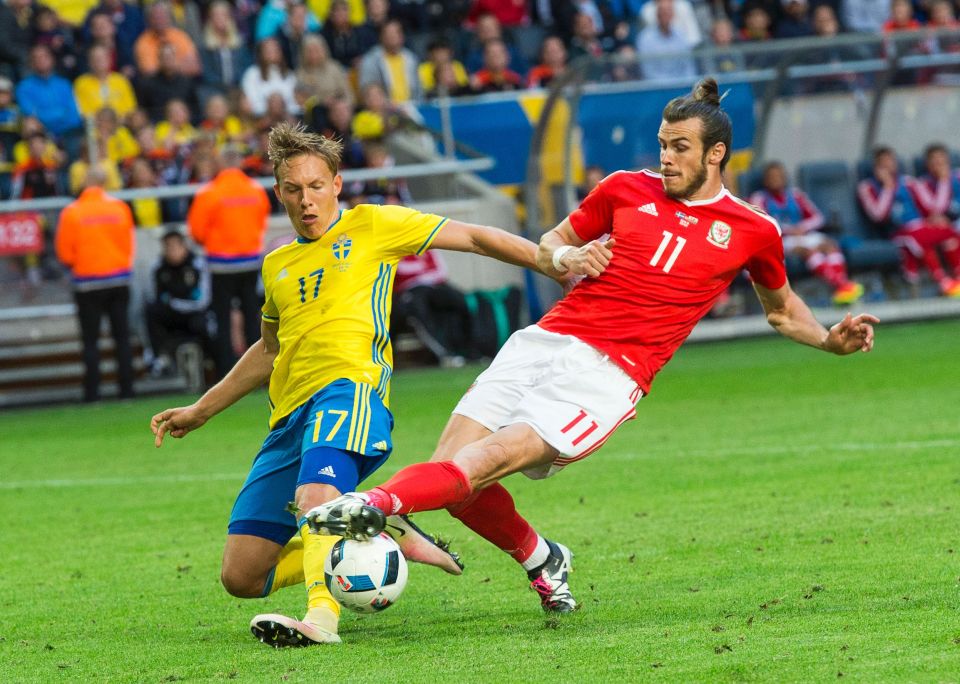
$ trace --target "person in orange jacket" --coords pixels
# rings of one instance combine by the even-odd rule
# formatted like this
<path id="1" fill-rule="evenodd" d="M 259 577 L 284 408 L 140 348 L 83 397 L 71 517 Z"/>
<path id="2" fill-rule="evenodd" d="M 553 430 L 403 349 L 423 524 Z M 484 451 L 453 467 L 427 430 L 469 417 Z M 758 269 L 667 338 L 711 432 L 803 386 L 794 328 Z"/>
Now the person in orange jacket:
<path id="1" fill-rule="evenodd" d="M 237 151 L 229 148 L 222 153 L 220 162 L 221 170 L 214 179 L 198 191 L 188 212 L 187 221 L 192 238 L 206 251 L 211 277 L 211 308 L 215 315 L 217 325 L 214 352 L 218 375 L 223 378 L 237 360 L 231 343 L 230 324 L 234 298 L 239 300 L 244 323 L 244 337 L 248 347 L 260 338 L 260 311 L 262 300 L 257 288 L 265 230 L 271 204 L 265 189 L 241 172 L 242 155 Z"/>
<path id="2" fill-rule="evenodd" d="M 104 172 L 98 167 L 91 167 L 87 173 L 81 195 L 61 211 L 55 238 L 55 247 L 58 258 L 71 270 L 83 348 L 84 378 L 83 382 L 84 400 L 88 402 L 99 400 L 100 372 L 98 342 L 103 315 L 108 317 L 115 348 L 120 398 L 133 397 L 133 371 L 128 312 L 130 296 L 130 277 L 134 256 L 134 235 L 135 225 L 131 210 L 126 203 L 110 196 L 103 189 L 106 179 Z"/>

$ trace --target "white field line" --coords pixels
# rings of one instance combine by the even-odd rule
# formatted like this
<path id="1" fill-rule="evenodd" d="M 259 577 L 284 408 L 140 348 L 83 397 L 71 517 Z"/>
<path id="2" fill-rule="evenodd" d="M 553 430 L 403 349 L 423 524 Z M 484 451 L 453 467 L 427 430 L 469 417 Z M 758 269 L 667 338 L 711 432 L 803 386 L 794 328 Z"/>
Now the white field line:
<path id="1" fill-rule="evenodd" d="M 762 446 L 734 446 L 695 450 L 649 450 L 645 455 L 673 455 L 678 457 L 719 456 L 808 453 L 827 451 L 867 451 L 871 450 L 906 451 L 960 447 L 960 438 L 891 442 L 854 442 L 831 444 L 805 444 Z M 195 482 L 224 481 L 241 482 L 244 477 L 244 473 L 207 473 L 190 475 L 165 475 L 122 477 L 26 480 L 5 482 L 0 481 L 0 490 L 68 488 L 72 487 L 125 486 L 145 484 L 173 484 Z M 630 453 L 612 457 L 618 460 L 627 460 L 636 457 Z"/>

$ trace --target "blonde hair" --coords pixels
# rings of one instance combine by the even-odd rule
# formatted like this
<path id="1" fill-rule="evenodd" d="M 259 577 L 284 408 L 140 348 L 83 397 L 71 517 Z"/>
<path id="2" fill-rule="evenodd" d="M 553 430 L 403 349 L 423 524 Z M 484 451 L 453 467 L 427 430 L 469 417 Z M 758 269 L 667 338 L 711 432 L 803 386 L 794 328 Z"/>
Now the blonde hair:
<path id="1" fill-rule="evenodd" d="M 274 167 L 275 178 L 280 182 L 280 168 L 292 158 L 303 155 L 309 155 L 321 157 L 334 176 L 338 174 L 343 146 L 341 142 L 309 131 L 300 123 L 294 124 L 282 123 L 270 129 L 268 145 L 268 156 Z"/>

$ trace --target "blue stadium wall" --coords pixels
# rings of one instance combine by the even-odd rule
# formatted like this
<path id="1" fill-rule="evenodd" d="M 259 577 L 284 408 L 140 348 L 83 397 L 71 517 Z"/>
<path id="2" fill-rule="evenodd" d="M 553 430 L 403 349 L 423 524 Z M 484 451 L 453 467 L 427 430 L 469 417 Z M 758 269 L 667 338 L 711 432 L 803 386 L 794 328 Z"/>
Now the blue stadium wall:
<path id="1" fill-rule="evenodd" d="M 689 92 L 689 87 L 640 92 L 588 93 L 581 98 L 577 119 L 581 134 L 584 162 L 589 165 L 598 165 L 608 171 L 656 165 L 659 153 L 656 135 L 664 105 L 671 98 Z M 546 96 L 542 91 L 523 92 L 511 100 L 474 98 L 451 104 L 451 121 L 455 139 L 495 159 L 496 167 L 479 175 L 494 185 L 516 185 L 525 181 L 526 165 L 535 125 Z M 734 152 L 748 150 L 752 144 L 755 126 L 754 95 L 751 86 L 744 84 L 723 84 L 729 91 L 722 104 L 734 121 Z M 441 129 L 440 108 L 431 102 L 418 108 L 425 124 L 436 131 Z"/>

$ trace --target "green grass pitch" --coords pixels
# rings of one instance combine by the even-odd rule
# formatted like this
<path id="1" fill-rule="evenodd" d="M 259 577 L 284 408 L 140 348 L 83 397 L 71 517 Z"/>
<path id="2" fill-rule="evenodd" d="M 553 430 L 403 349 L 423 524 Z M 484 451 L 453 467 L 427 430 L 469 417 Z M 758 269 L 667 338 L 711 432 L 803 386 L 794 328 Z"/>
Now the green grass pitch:
<path id="1" fill-rule="evenodd" d="M 667 368 L 637 414 L 601 451 L 548 481 L 507 480 L 521 509 L 544 534 L 567 543 L 577 554 L 571 584 L 583 610 L 561 619 L 545 617 L 516 564 L 441 512 L 418 516 L 420 524 L 453 538 L 468 566 L 460 579 L 413 565 L 406 593 L 395 607 L 376 616 L 343 616 L 343 647 L 272 651 L 250 637 L 246 623 L 258 611 L 301 612 L 305 591 L 295 587 L 260 601 L 229 598 L 218 583 L 219 558 L 230 505 L 265 431 L 265 395 L 252 396 L 186 439 L 153 449 L 147 425 L 151 413 L 171 404 L 170 398 L 0 414 L 0 681 L 112 681 L 511 682 L 640 681 L 957 681 L 960 677 L 960 432 L 960 322 L 880 328 L 875 354 L 839 359 L 776 338 L 689 346 Z M 401 466 L 427 457 L 451 407 L 477 370 L 399 372 L 394 381 L 395 455 L 370 484 L 380 481 Z"/>

